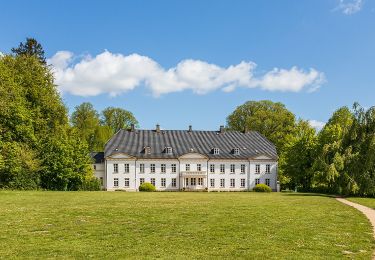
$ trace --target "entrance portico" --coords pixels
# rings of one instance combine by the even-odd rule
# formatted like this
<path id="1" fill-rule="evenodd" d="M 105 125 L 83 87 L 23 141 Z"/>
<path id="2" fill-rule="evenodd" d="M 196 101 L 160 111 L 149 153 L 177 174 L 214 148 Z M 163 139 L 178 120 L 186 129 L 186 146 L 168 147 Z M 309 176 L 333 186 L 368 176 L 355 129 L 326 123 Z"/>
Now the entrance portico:
<path id="1" fill-rule="evenodd" d="M 187 190 L 204 190 L 207 186 L 207 175 L 205 171 L 182 171 L 180 174 L 182 180 L 183 178 L 183 184 L 182 188 L 186 189 Z"/>

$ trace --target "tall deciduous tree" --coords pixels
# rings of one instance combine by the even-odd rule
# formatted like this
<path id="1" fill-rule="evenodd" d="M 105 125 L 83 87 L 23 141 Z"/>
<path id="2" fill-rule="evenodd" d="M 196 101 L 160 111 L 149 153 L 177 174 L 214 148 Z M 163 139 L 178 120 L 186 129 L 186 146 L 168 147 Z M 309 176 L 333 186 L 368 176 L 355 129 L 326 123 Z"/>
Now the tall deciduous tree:
<path id="1" fill-rule="evenodd" d="M 118 130 L 123 129 L 129 128 L 131 124 L 136 124 L 137 126 L 138 122 L 132 113 L 128 111 L 121 108 L 108 107 L 102 111 L 102 125 L 107 126 L 109 126 L 115 134 Z"/>

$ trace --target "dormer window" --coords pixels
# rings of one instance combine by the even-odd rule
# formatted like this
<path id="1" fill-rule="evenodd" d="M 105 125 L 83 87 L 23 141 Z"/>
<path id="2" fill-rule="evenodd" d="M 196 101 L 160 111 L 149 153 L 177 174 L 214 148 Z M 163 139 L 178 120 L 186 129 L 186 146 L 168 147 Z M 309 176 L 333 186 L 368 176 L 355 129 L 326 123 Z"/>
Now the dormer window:
<path id="1" fill-rule="evenodd" d="M 147 154 L 151 154 L 151 147 L 147 146 L 145 147 L 144 148 L 144 153 Z"/>
<path id="2" fill-rule="evenodd" d="M 219 155 L 220 151 L 220 149 L 218 148 L 213 148 L 213 154 L 215 155 Z"/>
<path id="3" fill-rule="evenodd" d="M 239 148 L 234 148 L 233 151 L 234 156 L 235 155 L 239 155 L 240 153 L 240 152 Z"/>
<path id="4" fill-rule="evenodd" d="M 173 152 L 172 147 L 166 147 L 165 149 L 165 153 L 168 154 L 172 154 L 172 150 Z"/>

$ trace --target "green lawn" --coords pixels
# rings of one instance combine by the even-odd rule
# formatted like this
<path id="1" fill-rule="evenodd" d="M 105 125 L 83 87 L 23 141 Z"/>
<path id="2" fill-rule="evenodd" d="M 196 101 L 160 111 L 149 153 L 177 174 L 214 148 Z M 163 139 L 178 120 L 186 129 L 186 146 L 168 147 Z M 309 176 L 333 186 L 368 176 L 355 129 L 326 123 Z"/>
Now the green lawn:
<path id="1" fill-rule="evenodd" d="M 328 197 L 302 194 L 274 193 L 270 194 L 248 193 L 166 193 L 86 192 L 26 192 L 0 191 L 0 258 L 90 258 L 167 258 L 171 259 L 192 258 L 297 258 L 341 258 L 346 255 L 351 258 L 370 259 L 374 245 L 369 222 L 361 213 Z"/>
<path id="2" fill-rule="evenodd" d="M 375 209 L 375 198 L 364 198 L 354 197 L 350 197 L 352 198 L 347 198 L 347 200 L 360 204 L 361 204 L 368 207 Z"/>

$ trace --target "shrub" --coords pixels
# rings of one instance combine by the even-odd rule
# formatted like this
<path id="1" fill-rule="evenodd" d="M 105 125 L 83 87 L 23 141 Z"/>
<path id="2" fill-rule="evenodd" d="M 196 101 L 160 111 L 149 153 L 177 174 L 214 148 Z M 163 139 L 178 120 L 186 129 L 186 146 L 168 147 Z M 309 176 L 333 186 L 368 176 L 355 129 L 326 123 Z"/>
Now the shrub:
<path id="1" fill-rule="evenodd" d="M 139 191 L 152 192 L 156 190 L 155 186 L 150 183 L 146 182 L 142 184 L 139 187 Z"/>
<path id="2" fill-rule="evenodd" d="M 258 192 L 270 192 L 273 190 L 270 187 L 265 184 L 257 184 L 253 189 L 253 191 Z"/>
<path id="3" fill-rule="evenodd" d="M 101 190 L 101 184 L 99 179 L 95 177 L 92 177 L 92 178 L 84 180 L 80 186 L 79 186 L 78 190 L 89 191 L 96 191 Z"/>

